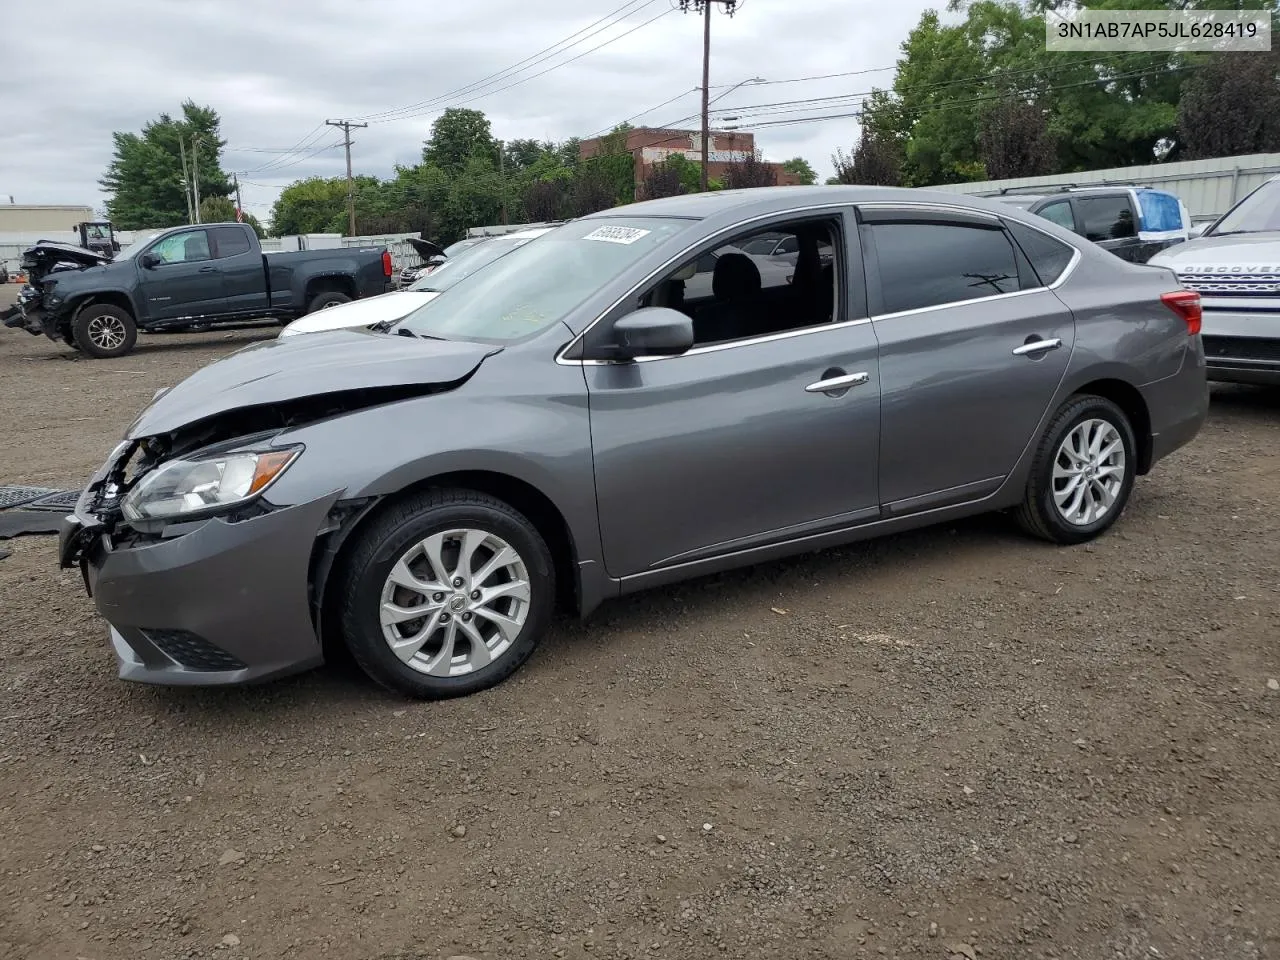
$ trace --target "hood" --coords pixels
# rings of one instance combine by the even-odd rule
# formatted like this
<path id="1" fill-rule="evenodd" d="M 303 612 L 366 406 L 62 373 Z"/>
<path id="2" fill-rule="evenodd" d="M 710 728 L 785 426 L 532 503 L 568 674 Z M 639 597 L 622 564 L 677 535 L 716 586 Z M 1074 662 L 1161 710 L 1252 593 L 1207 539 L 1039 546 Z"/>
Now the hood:
<path id="1" fill-rule="evenodd" d="M 360 330 L 343 330 L 272 340 L 253 345 L 206 366 L 158 397 L 129 427 L 126 437 L 133 439 L 170 432 L 231 411 L 284 405 L 300 400 L 392 388 L 402 393 L 415 387 L 428 388 L 451 385 L 469 377 L 487 357 L 502 351 L 502 347 L 467 342 L 430 340 L 403 336 L 375 334 Z"/>
<path id="2" fill-rule="evenodd" d="M 416 238 L 405 238 L 407 243 L 415 250 L 424 261 L 434 257 L 444 257 L 445 255 L 443 248 L 433 242 Z"/>
<path id="3" fill-rule="evenodd" d="M 33 283 L 51 272 L 60 265 L 81 268 L 100 266 L 111 262 L 112 258 L 107 255 L 70 244 L 54 241 L 41 241 L 23 251 L 22 265 L 30 272 L 30 279 Z"/>
<path id="4" fill-rule="evenodd" d="M 279 337 L 289 337 L 300 334 L 370 326 L 383 322 L 395 322 L 437 297 L 439 293 L 427 291 L 395 291 L 351 302 L 305 315 L 289 324 L 281 332 Z"/>
<path id="5" fill-rule="evenodd" d="M 1152 264 L 1171 268 L 1180 273 L 1199 273 L 1224 271 L 1236 269 L 1251 273 L 1280 273 L 1280 232 L 1254 233 L 1204 237 L 1192 239 L 1160 252 L 1147 261 Z"/>

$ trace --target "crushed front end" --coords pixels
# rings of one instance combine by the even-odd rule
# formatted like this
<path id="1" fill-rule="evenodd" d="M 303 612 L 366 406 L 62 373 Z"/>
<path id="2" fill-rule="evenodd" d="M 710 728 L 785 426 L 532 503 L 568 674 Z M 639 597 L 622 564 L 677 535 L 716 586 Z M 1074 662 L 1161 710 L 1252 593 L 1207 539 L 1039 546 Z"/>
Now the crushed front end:
<path id="1" fill-rule="evenodd" d="M 123 442 L 88 483 L 71 515 L 64 519 L 59 540 L 59 566 L 80 568 L 86 589 L 107 623 L 122 679 L 166 685 L 226 685 L 262 681 L 312 668 L 323 660 L 310 594 L 310 569 L 316 544 L 338 495 L 292 506 L 278 506 L 259 495 L 227 510 L 157 518 L 130 517 L 127 511 L 129 493 L 177 460 L 164 441 L 152 438 Z"/>

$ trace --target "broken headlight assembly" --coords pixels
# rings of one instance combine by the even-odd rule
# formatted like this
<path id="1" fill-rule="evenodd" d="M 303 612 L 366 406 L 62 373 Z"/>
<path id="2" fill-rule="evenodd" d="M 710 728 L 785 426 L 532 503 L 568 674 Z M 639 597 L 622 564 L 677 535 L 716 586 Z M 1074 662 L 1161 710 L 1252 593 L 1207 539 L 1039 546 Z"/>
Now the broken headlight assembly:
<path id="1" fill-rule="evenodd" d="M 258 451 L 239 451 L 206 456 L 170 460 L 140 479 L 121 502 L 121 510 L 129 521 L 192 519 L 199 515 L 211 515 L 247 502 L 265 491 L 301 454 L 302 446 Z"/>

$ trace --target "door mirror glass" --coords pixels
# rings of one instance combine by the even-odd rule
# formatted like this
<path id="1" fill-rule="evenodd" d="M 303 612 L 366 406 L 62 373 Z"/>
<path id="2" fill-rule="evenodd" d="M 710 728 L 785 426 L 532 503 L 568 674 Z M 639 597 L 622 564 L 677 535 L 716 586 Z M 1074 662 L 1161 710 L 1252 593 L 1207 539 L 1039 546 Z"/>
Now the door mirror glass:
<path id="1" fill-rule="evenodd" d="M 685 314 L 667 307 L 651 307 L 638 310 L 614 323 L 615 353 L 619 359 L 632 359 L 651 356 L 673 356 L 683 354 L 694 345 L 694 334 L 692 320 Z"/>

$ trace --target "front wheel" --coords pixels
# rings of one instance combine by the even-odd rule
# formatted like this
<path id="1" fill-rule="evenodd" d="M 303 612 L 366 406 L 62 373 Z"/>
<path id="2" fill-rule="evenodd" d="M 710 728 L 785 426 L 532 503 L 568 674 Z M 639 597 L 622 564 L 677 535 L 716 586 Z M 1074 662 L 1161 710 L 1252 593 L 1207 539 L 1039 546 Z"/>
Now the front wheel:
<path id="1" fill-rule="evenodd" d="M 435 700 L 475 693 L 501 683 L 528 659 L 548 627 L 555 598 L 555 574 L 550 551 L 534 526 L 510 506 L 494 498 L 467 490 L 434 490 L 409 498 L 382 515 L 361 535 L 346 566 L 346 582 L 340 605 L 344 635 L 355 660 L 375 681 L 406 696 Z"/>
<path id="2" fill-rule="evenodd" d="M 1086 395 L 1069 399 L 1054 416 L 1036 452 L 1024 500 L 1016 514 L 1021 526 L 1032 535 L 1060 544 L 1079 544 L 1100 536 L 1116 522 L 1127 504 L 1135 480 L 1136 446 L 1133 430 L 1125 413 L 1114 402 L 1099 396 Z"/>
<path id="3" fill-rule="evenodd" d="M 335 307 L 351 302 L 352 298 L 344 293 L 333 291 L 327 291 L 316 295 L 309 303 L 307 312 L 311 313 Z"/>
<path id="4" fill-rule="evenodd" d="M 131 352 L 136 344 L 137 328 L 133 318 L 126 310 L 107 304 L 90 304 L 79 311 L 73 322 L 71 333 L 75 346 L 87 355 L 97 359 L 105 359 L 121 357 Z"/>

